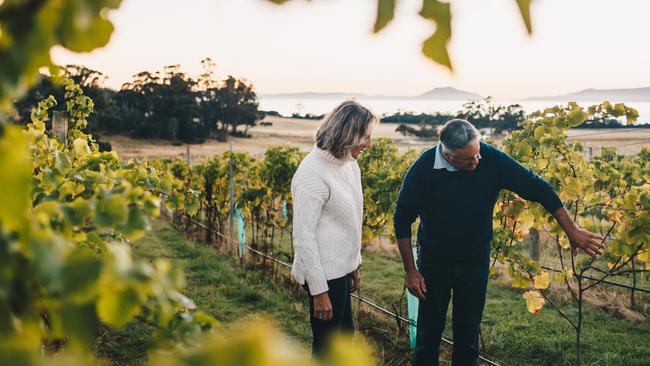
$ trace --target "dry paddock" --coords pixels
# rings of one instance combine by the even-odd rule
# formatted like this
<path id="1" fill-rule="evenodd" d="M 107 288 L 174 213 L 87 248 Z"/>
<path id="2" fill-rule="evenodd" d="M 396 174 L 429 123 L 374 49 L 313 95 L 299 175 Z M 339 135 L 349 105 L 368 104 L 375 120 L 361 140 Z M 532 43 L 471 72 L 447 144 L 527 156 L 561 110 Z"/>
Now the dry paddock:
<path id="1" fill-rule="evenodd" d="M 302 151 L 308 151 L 313 146 L 313 137 L 320 121 L 273 117 L 268 117 L 264 120 L 272 122 L 272 126 L 257 126 L 250 129 L 251 138 L 233 138 L 233 147 L 235 151 L 244 151 L 261 157 L 268 146 L 287 144 L 298 146 Z M 582 141 L 587 149 L 591 148 L 594 155 L 598 154 L 602 147 L 615 146 L 620 153 L 630 155 L 638 153 L 643 146 L 650 146 L 650 128 L 638 129 L 579 129 L 569 131 L 569 138 Z M 114 150 L 123 158 L 154 158 L 159 157 L 186 158 L 187 144 L 175 144 L 168 141 L 151 139 L 143 140 L 114 135 L 106 135 L 101 138 L 110 142 Z M 397 124 L 382 123 L 375 126 L 373 133 L 374 138 L 386 137 L 394 140 L 402 151 L 410 149 L 420 150 L 432 145 L 434 141 L 417 139 L 410 137 L 405 137 L 395 131 Z M 201 162 L 216 154 L 223 153 L 229 149 L 229 144 L 210 140 L 204 143 L 189 145 L 191 163 Z"/>

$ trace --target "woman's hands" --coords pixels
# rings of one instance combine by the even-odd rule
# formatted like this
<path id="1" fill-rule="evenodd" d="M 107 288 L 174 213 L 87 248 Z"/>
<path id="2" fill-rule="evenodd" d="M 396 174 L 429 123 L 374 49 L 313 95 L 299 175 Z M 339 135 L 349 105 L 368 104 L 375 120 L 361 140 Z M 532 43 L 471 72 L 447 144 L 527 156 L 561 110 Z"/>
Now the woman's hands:
<path id="1" fill-rule="evenodd" d="M 320 320 L 324 321 L 328 321 L 332 319 L 332 314 L 333 314 L 331 302 L 327 291 L 320 294 L 314 295 L 314 317 Z"/>
<path id="2" fill-rule="evenodd" d="M 329 296 L 329 292 L 324 292 L 313 296 L 314 300 L 314 317 L 322 321 L 328 321 L 332 319 L 333 315 L 332 305 Z M 360 287 L 360 277 L 359 270 L 357 269 L 350 273 L 348 277 L 349 284 L 351 292 L 358 291 Z"/>
<path id="3" fill-rule="evenodd" d="M 349 276 L 350 292 L 354 292 L 359 290 L 360 288 L 360 275 L 358 267 L 357 269 L 352 272 Z"/>

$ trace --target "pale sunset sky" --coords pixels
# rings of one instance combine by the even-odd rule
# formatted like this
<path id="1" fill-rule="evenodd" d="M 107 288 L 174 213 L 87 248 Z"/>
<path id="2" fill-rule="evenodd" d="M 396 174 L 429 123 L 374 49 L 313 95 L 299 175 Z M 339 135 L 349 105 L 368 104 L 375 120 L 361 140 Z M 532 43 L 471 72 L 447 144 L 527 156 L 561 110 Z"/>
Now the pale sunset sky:
<path id="1" fill-rule="evenodd" d="M 121 8 L 108 14 L 116 28 L 108 45 L 91 53 L 76 54 L 57 47 L 51 51 L 56 64 L 77 63 L 109 75 L 107 86 L 117 89 L 137 72 L 162 70 L 163 65 L 179 64 L 192 76 L 199 75 L 201 58 L 210 57 L 216 62 L 218 76 L 234 75 L 252 81 L 258 93 L 321 92 L 351 92 L 378 95 L 417 95 L 435 87 L 449 86 L 502 99 L 517 99 L 535 96 L 564 94 L 587 88 L 630 88 L 650 86 L 650 48 L 647 44 L 649 37 L 650 0 L 535 0 L 532 6 L 533 36 L 527 35 L 514 0 L 452 0 L 452 38 L 449 48 L 455 70 L 453 74 L 421 55 L 421 42 L 432 34 L 435 26 L 419 16 L 421 0 L 398 0 L 395 20 L 377 35 L 371 32 L 376 12 L 376 0 L 293 0 L 281 6 L 262 0 L 124 0 Z"/>

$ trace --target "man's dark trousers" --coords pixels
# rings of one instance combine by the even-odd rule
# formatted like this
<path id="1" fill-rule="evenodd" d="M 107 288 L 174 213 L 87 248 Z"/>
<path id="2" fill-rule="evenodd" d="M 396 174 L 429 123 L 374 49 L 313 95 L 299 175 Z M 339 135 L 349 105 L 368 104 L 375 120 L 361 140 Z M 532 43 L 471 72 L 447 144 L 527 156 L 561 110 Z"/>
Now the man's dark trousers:
<path id="1" fill-rule="evenodd" d="M 486 290 L 490 266 L 489 257 L 475 261 L 469 261 L 457 263 L 430 261 L 421 257 L 419 269 L 426 282 L 427 293 L 424 300 L 420 300 L 417 324 L 416 348 L 414 353 L 413 366 L 434 365 L 439 365 L 439 352 L 441 337 L 445 327 L 446 315 L 450 298 L 452 298 L 452 315 L 453 343 L 452 366 L 475 365 L 478 354 L 478 345 L 479 329 L 485 302 Z"/>

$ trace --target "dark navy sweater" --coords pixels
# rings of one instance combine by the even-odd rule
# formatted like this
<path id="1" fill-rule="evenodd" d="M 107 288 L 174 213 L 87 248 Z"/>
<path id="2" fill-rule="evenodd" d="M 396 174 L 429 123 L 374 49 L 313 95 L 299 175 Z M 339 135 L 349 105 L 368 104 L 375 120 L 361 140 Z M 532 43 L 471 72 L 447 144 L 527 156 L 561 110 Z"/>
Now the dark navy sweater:
<path id="1" fill-rule="evenodd" d="M 492 226 L 494 208 L 500 189 L 506 189 L 514 192 L 525 199 L 542 204 L 547 211 L 552 213 L 564 205 L 551 186 L 543 179 L 517 162 L 512 157 L 488 144 L 480 142 L 481 159 L 475 171 L 449 171 L 445 169 L 433 169 L 435 159 L 436 147 L 430 148 L 421 155 L 408 170 L 404 179 L 397 202 L 394 218 L 394 228 L 397 239 L 411 237 L 411 227 L 416 218 L 421 217 L 417 236 L 420 253 L 420 261 L 429 262 L 450 262 L 481 261 L 489 258 L 493 230 Z"/>

